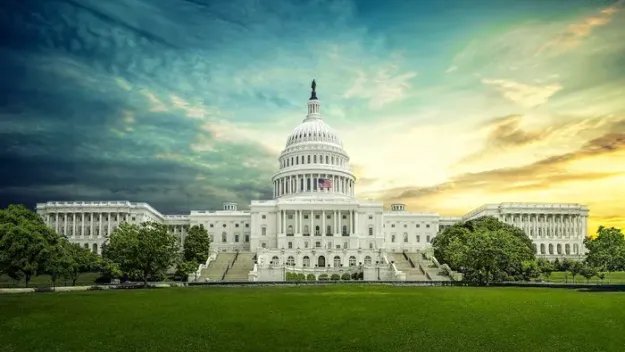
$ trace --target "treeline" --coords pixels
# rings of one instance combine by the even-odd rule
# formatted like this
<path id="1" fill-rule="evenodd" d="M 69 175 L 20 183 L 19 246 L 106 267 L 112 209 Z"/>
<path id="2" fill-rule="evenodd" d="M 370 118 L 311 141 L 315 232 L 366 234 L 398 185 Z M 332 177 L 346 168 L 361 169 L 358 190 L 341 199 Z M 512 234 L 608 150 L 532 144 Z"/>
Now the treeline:
<path id="1" fill-rule="evenodd" d="M 474 220 L 458 223 L 444 230 L 433 241 L 434 255 L 441 264 L 447 264 L 453 270 L 463 273 L 463 280 L 476 284 L 483 285 L 507 281 L 528 281 L 537 279 L 542 276 L 548 278 L 553 271 L 562 271 L 570 273 L 574 279 L 578 274 L 588 279 L 596 276 L 603 280 L 606 272 L 625 270 L 625 238 L 620 229 L 600 227 L 595 238 L 585 238 L 584 243 L 588 252 L 583 260 L 577 261 L 567 260 L 550 262 L 542 258 L 537 259 L 530 239 L 523 230 L 500 221 L 493 217 L 483 217 Z"/>
<path id="2" fill-rule="evenodd" d="M 7 275 L 18 282 L 22 280 L 27 288 L 32 278 L 39 275 L 49 275 L 54 286 L 59 279 L 71 280 L 73 286 L 81 274 L 89 272 L 101 272 L 100 280 L 108 282 L 113 279 L 141 281 L 145 284 L 149 281 L 160 281 L 166 278 L 167 272 L 174 268 L 177 276 L 185 280 L 188 275 L 197 270 L 200 263 L 204 263 L 208 258 L 210 246 L 210 239 L 206 230 L 197 226 L 191 227 L 182 246 L 174 235 L 170 233 L 165 225 L 149 222 L 138 225 L 123 223 L 110 234 L 102 248 L 102 255 L 98 255 L 60 235 L 48 227 L 38 215 L 21 205 L 11 205 L 6 209 L 0 210 L 0 275 Z"/>

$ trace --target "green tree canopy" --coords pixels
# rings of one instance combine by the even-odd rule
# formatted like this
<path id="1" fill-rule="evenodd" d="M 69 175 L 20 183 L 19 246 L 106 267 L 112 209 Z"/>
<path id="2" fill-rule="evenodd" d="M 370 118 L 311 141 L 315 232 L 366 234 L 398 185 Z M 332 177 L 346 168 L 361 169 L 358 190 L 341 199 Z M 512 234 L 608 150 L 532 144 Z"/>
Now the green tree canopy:
<path id="1" fill-rule="evenodd" d="M 123 223 L 111 233 L 106 249 L 103 254 L 105 258 L 116 264 L 121 272 L 131 277 L 136 276 L 142 280 L 146 286 L 149 280 L 158 280 L 166 276 L 166 271 L 179 261 L 179 247 L 175 236 L 167 231 L 167 226 L 152 222 L 145 222 L 139 226 L 134 224 Z"/>
<path id="2" fill-rule="evenodd" d="M 188 262 L 205 263 L 208 259 L 210 247 L 210 238 L 206 229 L 197 225 L 190 228 L 183 245 L 183 255 L 184 261 Z"/>
<path id="3" fill-rule="evenodd" d="M 53 254 L 62 239 L 58 234 L 48 227 L 38 215 L 21 205 L 11 205 L 6 209 L 0 210 L 0 254 L 0 271 L 4 272 L 14 279 L 19 281 L 23 278 L 27 287 L 31 278 L 41 273 L 51 264 L 47 263 L 54 258 Z"/>
<path id="4" fill-rule="evenodd" d="M 612 227 L 608 228 L 600 226 L 597 232 L 597 236 L 594 238 L 587 237 L 584 241 L 587 251 L 586 261 L 592 266 L 603 269 L 609 272 L 621 270 L 625 269 L 625 237 L 619 228 Z"/>
<path id="5" fill-rule="evenodd" d="M 433 241 L 434 254 L 440 262 L 448 264 L 454 270 L 462 271 L 464 280 L 480 284 L 486 284 L 514 279 L 519 280 L 537 276 L 537 266 L 528 262 L 533 262 L 535 258 L 531 240 L 522 230 L 507 224 L 503 223 L 492 217 L 485 217 L 457 224 L 446 229 Z"/>

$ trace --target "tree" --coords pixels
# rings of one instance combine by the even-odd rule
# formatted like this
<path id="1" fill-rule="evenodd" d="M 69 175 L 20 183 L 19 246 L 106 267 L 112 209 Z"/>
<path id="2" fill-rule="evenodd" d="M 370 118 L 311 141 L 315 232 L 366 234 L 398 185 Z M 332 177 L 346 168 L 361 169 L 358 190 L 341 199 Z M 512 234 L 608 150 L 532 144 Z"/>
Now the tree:
<path id="1" fill-rule="evenodd" d="M 523 279 L 525 281 L 531 281 L 531 279 L 534 279 L 539 277 L 541 272 L 537 264 L 534 260 L 526 260 L 521 263 Z"/>
<path id="2" fill-rule="evenodd" d="M 545 278 L 548 280 L 552 272 L 556 270 L 554 264 L 547 260 L 543 258 L 541 258 L 537 260 L 537 264 L 538 268 Z"/>
<path id="3" fill-rule="evenodd" d="M 209 257 L 210 243 L 210 238 L 205 228 L 196 225 L 190 228 L 183 244 L 183 257 L 185 262 L 194 261 L 198 263 L 205 263 Z"/>
<path id="4" fill-rule="evenodd" d="M 536 275 L 535 267 L 531 264 L 526 263 L 526 268 L 522 267 L 524 262 L 535 260 L 534 252 L 531 240 L 522 230 L 502 222 L 493 217 L 484 217 L 454 225 L 444 230 L 433 242 L 434 254 L 440 262 L 449 265 L 452 270 L 462 271 L 464 280 L 480 284 L 487 284 L 509 280 L 524 280 L 530 275 Z"/>
<path id="5" fill-rule="evenodd" d="M 69 259 L 71 255 L 68 251 L 69 243 L 63 239 L 56 245 L 51 248 L 48 259 L 46 261 L 45 272 L 50 275 L 53 286 L 55 286 L 58 279 L 66 275 L 68 267 Z"/>
<path id="6" fill-rule="evenodd" d="M 0 268 L 11 277 L 19 281 L 23 278 L 27 287 L 31 278 L 43 272 L 47 265 L 47 261 L 51 259 L 51 251 L 58 245 L 62 238 L 47 226 L 39 216 L 22 205 L 11 205 L 6 209 L 0 210 L 0 254 Z"/>
<path id="7" fill-rule="evenodd" d="M 534 261 L 533 253 L 526 242 L 504 227 L 494 231 L 478 227 L 463 240 L 456 238 L 449 246 L 448 251 L 451 259 L 460 264 L 464 280 L 478 284 L 487 285 L 491 283 L 524 278 L 524 263 L 528 261 Z"/>
<path id="8" fill-rule="evenodd" d="M 197 270 L 200 263 L 205 263 L 209 257 L 210 243 L 210 238 L 205 228 L 196 225 L 190 228 L 183 245 L 183 251 L 182 260 L 177 265 L 176 276 L 182 277 L 185 282 L 189 274 L 194 272 Z"/>
<path id="9" fill-rule="evenodd" d="M 621 230 L 613 227 L 608 228 L 600 226 L 597 231 L 597 236 L 594 238 L 587 237 L 583 242 L 587 249 L 586 261 L 591 265 L 595 267 L 601 267 L 609 273 L 613 271 L 623 270 L 625 267 L 625 237 Z"/>
<path id="10" fill-rule="evenodd" d="M 111 233 L 104 256 L 112 262 L 117 264 L 122 273 L 130 277 L 138 277 L 147 286 L 148 280 L 159 280 L 166 276 L 166 271 L 179 261 L 179 247 L 175 236 L 169 233 L 166 226 L 153 222 L 145 222 L 139 226 L 134 224 L 123 223 Z"/>
<path id="11" fill-rule="evenodd" d="M 96 270 L 99 266 L 99 256 L 88 249 L 82 247 L 78 244 L 74 243 L 67 243 L 66 248 L 67 254 L 65 268 L 65 277 L 72 281 L 72 286 L 75 286 L 77 280 L 80 274 Z"/>
<path id="12" fill-rule="evenodd" d="M 580 274 L 589 282 L 592 277 L 596 275 L 597 275 L 597 270 L 586 262 L 584 262 L 581 267 L 580 270 Z"/>
<path id="13" fill-rule="evenodd" d="M 583 268 L 583 264 L 581 262 L 577 261 L 571 261 L 570 264 L 569 269 L 568 269 L 571 274 L 573 279 L 573 283 L 575 283 L 575 279 L 578 274 L 580 274 Z"/>

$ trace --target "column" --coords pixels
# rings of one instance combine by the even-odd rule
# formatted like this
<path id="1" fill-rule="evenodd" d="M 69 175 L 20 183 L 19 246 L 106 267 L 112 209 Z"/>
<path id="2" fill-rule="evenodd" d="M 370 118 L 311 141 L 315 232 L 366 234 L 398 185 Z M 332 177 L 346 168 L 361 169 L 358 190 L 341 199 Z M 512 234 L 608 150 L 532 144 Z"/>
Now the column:
<path id="1" fill-rule="evenodd" d="M 112 213 L 107 213 L 108 220 L 107 233 L 109 236 L 111 232 L 111 223 L 112 219 L 111 217 Z"/>
<path id="2" fill-rule="evenodd" d="M 94 213 L 92 212 L 90 212 L 90 231 L 89 237 L 95 236 L 94 235 Z"/>
<path id="3" fill-rule="evenodd" d="M 302 210 L 299 210 L 298 213 L 298 219 L 299 217 L 298 224 L 298 233 L 301 235 L 303 232 L 303 224 L 302 226 L 303 217 Z"/>
<path id="4" fill-rule="evenodd" d="M 333 217 L 334 221 L 333 220 L 334 228 L 334 236 L 339 235 L 339 231 L 338 218 L 338 212 L 336 209 L 333 213 Z"/>
<path id="5" fill-rule="evenodd" d="M 354 234 L 353 219 L 354 215 L 353 217 L 354 212 L 355 211 L 351 210 L 349 212 L 349 219 L 350 227 L 349 232 L 350 236 Z"/>
<path id="6" fill-rule="evenodd" d="M 357 234 L 358 226 L 358 213 L 356 210 L 354 214 L 355 215 L 354 222 L 354 234 Z M 403 242 L 403 239 L 402 240 Z"/>
<path id="7" fill-rule="evenodd" d="M 281 210 L 278 210 L 276 213 L 276 232 L 279 236 L 280 233 L 281 223 Z"/>
<path id="8" fill-rule="evenodd" d="M 326 215 L 325 210 L 322 210 L 321 215 L 322 219 L 321 234 L 323 236 L 327 235 L 326 234 L 326 224 L 325 226 Z"/>
<path id="9" fill-rule="evenodd" d="M 283 210 L 282 219 L 282 232 L 280 233 L 285 234 L 286 232 L 286 217 L 287 215 L 286 210 Z"/>
<path id="10" fill-rule="evenodd" d="M 81 232 L 81 237 L 84 237 L 85 235 L 85 214 L 83 210 L 82 215 Z"/>
<path id="11" fill-rule="evenodd" d="M 73 222 L 72 227 L 72 237 L 75 237 L 76 235 L 76 212 L 72 213 L 72 218 Z"/>
<path id="12" fill-rule="evenodd" d="M 315 235 L 314 230 L 314 212 L 312 209 L 310 212 L 310 227 L 309 231 L 311 236 L 313 236 Z"/>
<path id="13" fill-rule="evenodd" d="M 67 217 L 68 213 L 66 211 L 63 216 L 64 222 L 64 226 L 63 235 L 67 235 L 67 231 L 68 215 Z"/>

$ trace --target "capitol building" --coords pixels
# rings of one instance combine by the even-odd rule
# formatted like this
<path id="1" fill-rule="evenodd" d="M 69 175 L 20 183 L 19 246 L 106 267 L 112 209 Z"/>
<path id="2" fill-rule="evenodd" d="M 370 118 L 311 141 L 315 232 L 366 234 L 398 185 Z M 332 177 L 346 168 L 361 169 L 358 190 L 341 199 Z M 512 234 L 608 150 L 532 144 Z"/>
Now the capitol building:
<path id="1" fill-rule="evenodd" d="M 484 216 L 491 216 L 524 230 L 531 239 L 537 256 L 549 258 L 579 258 L 584 252 L 583 240 L 587 235 L 588 207 L 579 204 L 517 203 L 486 204 L 461 216 L 442 216 L 436 213 L 408 211 L 403 204 L 392 204 L 387 210 L 381 202 L 357 200 L 354 193 L 358 182 L 350 168 L 350 159 L 337 132 L 323 120 L 313 80 L 311 96 L 307 103 L 307 115 L 287 138 L 285 147 L 279 157 L 279 170 L 272 176 L 273 199 L 250 201 L 249 210 L 239 210 L 237 203 L 224 203 L 222 210 L 194 210 L 184 215 L 165 215 L 148 204 L 125 201 L 84 201 L 49 202 L 37 204 L 37 211 L 48 225 L 71 241 L 99 253 L 112 231 L 123 221 L 138 224 L 149 220 L 166 224 L 182 243 L 190 226 L 201 226 L 206 228 L 212 241 L 210 258 L 199 267 L 191 280 L 232 280 L 269 281 L 284 280 L 288 272 L 316 276 L 359 272 L 365 280 L 445 280 L 443 267 L 431 255 L 431 242 L 441 230 L 454 224 Z"/>

